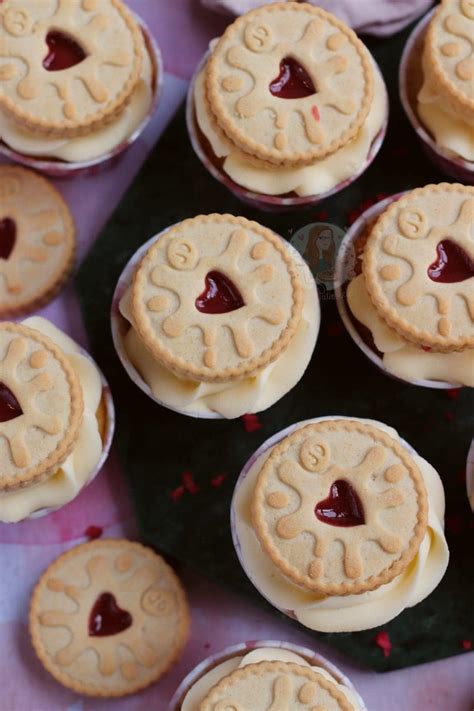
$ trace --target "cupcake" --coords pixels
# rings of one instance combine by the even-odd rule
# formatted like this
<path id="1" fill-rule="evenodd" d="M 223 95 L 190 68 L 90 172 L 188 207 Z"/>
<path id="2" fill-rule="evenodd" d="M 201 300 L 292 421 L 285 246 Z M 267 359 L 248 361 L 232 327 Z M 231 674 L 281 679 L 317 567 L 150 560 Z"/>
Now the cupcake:
<path id="1" fill-rule="evenodd" d="M 185 678 L 171 701 L 168 711 L 222 711 L 244 708 L 250 708 L 254 711 L 265 711 L 272 708 L 286 709 L 293 711 L 304 711 L 312 709 L 330 709 L 334 711 L 365 711 L 366 707 L 349 680 L 332 664 L 319 655 L 315 655 L 311 650 L 290 643 L 269 641 L 242 644 L 227 648 L 220 653 L 203 661 Z"/>
<path id="2" fill-rule="evenodd" d="M 232 531 L 238 557 L 251 582 L 272 605 L 310 629 L 325 632 L 349 632 L 369 629 L 387 622 L 427 597 L 439 583 L 447 567 L 449 554 L 443 531 L 444 493 L 440 478 L 434 469 L 400 438 L 395 430 L 379 422 L 345 418 L 321 418 L 294 425 L 265 442 L 246 465 L 237 483 L 232 504 Z"/>
<path id="3" fill-rule="evenodd" d="M 15 317 L 23 313 L 37 309 L 52 299 L 64 284 L 72 269 L 76 250 L 75 227 L 70 210 L 61 195 L 50 182 L 31 171 L 11 166 L 0 166 L 0 318 Z"/>
<path id="4" fill-rule="evenodd" d="M 442 170 L 461 182 L 474 183 L 474 59 L 473 55 L 474 15 L 472 4 L 469 0 L 443 0 L 440 6 L 421 21 L 415 29 L 406 46 L 400 68 L 400 84 L 401 98 L 408 116 L 430 156 Z"/>
<path id="5" fill-rule="evenodd" d="M 11 523 L 46 513 L 59 508 L 76 497 L 86 484 L 97 474 L 109 452 L 114 426 L 114 412 L 109 390 L 96 364 L 76 343 L 45 319 L 32 317 L 19 324 L 0 322 L 0 521 Z"/>
<path id="6" fill-rule="evenodd" d="M 357 276 L 349 282 L 345 297 L 355 328 L 367 346 L 379 356 L 387 372 L 406 381 L 426 385 L 444 383 L 449 387 L 456 385 L 474 386 L 474 247 L 470 233 L 474 217 L 474 188 L 455 184 L 439 184 L 417 189 L 392 202 L 374 223 L 368 223 L 354 239 L 362 255 Z"/>
<path id="7" fill-rule="evenodd" d="M 62 555 L 49 566 L 38 581 L 31 599 L 29 620 L 32 643 L 41 663 L 58 682 L 77 693 L 99 697 L 119 697 L 139 691 L 159 679 L 177 660 L 187 640 L 189 625 L 189 611 L 183 587 L 173 571 L 159 555 L 139 544 L 124 540 L 102 539 L 74 547 Z"/>
<path id="8" fill-rule="evenodd" d="M 13 159 L 53 175 L 65 176 L 92 168 L 123 151 L 142 131 L 156 104 L 161 74 L 159 53 L 146 28 L 135 19 L 120 0 L 87 0 L 81 3 L 49 3 L 46 8 L 35 0 L 5 1 L 0 8 L 0 37 L 4 50 L 0 65 L 0 150 Z"/>
<path id="9" fill-rule="evenodd" d="M 302 376 L 311 358 L 319 329 L 319 303 L 315 282 L 302 257 L 281 238 L 267 228 L 241 217 L 213 214 L 189 219 L 170 228 L 151 240 L 132 258 L 118 283 L 112 307 L 113 336 L 117 352 L 129 374 L 142 389 L 159 403 L 184 414 L 202 417 L 234 418 L 268 408 L 295 386 Z"/>
<path id="10" fill-rule="evenodd" d="M 290 207 L 313 204 L 344 187 L 357 178 L 372 161 L 382 142 L 386 126 L 388 109 L 387 95 L 382 77 L 366 47 L 347 26 L 331 14 L 309 4 L 290 2 L 267 5 L 239 17 L 211 47 L 193 81 L 188 98 L 188 126 L 193 146 L 206 167 L 238 197 L 262 207 Z"/>

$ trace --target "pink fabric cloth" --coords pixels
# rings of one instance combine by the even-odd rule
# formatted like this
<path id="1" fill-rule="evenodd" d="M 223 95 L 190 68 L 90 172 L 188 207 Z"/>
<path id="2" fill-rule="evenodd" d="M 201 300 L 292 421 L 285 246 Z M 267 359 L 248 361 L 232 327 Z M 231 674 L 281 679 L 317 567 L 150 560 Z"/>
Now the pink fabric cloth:
<path id="1" fill-rule="evenodd" d="M 379 36 L 388 36 L 400 30 L 426 11 L 432 4 L 432 0 L 319 0 L 315 1 L 309 0 L 311 4 L 319 6 L 329 11 L 345 22 L 357 32 L 371 34 Z M 204 5 L 210 9 L 222 11 L 236 15 L 242 14 L 259 6 L 266 4 L 269 0 L 201 0 Z"/>

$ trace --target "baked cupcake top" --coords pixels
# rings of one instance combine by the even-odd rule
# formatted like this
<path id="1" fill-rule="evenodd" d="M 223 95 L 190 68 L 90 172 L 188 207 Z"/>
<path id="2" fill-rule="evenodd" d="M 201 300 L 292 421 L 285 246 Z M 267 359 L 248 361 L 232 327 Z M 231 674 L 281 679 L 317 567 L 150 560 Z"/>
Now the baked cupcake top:
<path id="1" fill-rule="evenodd" d="M 474 346 L 474 187 L 443 183 L 414 190 L 392 204 L 378 220 L 367 241 L 363 259 L 363 271 L 368 291 L 379 315 L 405 339 L 418 345 L 441 351 L 453 351 Z"/>
<path id="2" fill-rule="evenodd" d="M 436 87 L 452 103 L 453 107 L 472 119 L 474 115 L 474 6 L 473 0 L 444 0 L 436 12 L 429 26 L 426 39 L 426 60 Z"/>
<path id="3" fill-rule="evenodd" d="M 427 496 L 422 476 L 414 460 L 404 448 L 386 433 L 366 423 L 344 419 L 320 421 L 298 429 L 275 446 L 259 473 L 253 496 L 252 511 L 256 533 L 263 548 L 280 571 L 298 585 L 324 595 L 349 595 L 377 589 L 403 572 L 417 552 L 426 530 L 428 509 Z"/>
<path id="4" fill-rule="evenodd" d="M 10 317 L 42 305 L 53 296 L 64 282 L 72 266 L 76 248 L 74 223 L 68 207 L 61 195 L 50 182 L 33 172 L 22 168 L 4 165 L 0 167 L 0 318 Z"/>
<path id="5" fill-rule="evenodd" d="M 266 5 L 240 17 L 226 30 L 213 51 L 206 68 L 206 90 L 210 108 L 217 124 L 227 138 L 247 154 L 264 161 L 291 166 L 305 165 L 334 152 L 350 141 L 359 131 L 369 111 L 373 93 L 373 69 L 369 53 L 351 29 L 332 15 L 309 4 L 289 2 Z"/>
<path id="6" fill-rule="evenodd" d="M 205 381 L 225 381 L 253 375 L 277 358 L 290 341 L 301 318 L 303 291 L 294 263 L 282 239 L 266 228 L 240 217 L 212 214 L 187 220 L 166 231 L 152 246 L 136 270 L 132 288 L 132 305 L 134 324 L 146 346 L 159 361 L 182 377 Z"/>
<path id="7" fill-rule="evenodd" d="M 44 666 L 59 682 L 78 693 L 94 696 L 120 696 L 138 691 L 158 679 L 176 659 L 186 642 L 189 624 L 189 615 L 185 594 L 179 581 L 170 567 L 150 549 L 125 540 L 105 539 L 77 546 L 60 556 L 42 575 L 33 593 L 30 608 L 30 632 L 35 650 Z"/>
<path id="8" fill-rule="evenodd" d="M 2 322 L 0 326 L 0 491 L 11 490 L 41 481 L 55 471 L 72 449 L 82 421 L 83 409 L 82 390 L 76 375 L 65 356 L 51 340 L 37 331 L 17 324 Z"/>
<path id="9" fill-rule="evenodd" d="M 0 6 L 0 43 L 2 48 L 0 60 L 0 108 L 29 130 L 59 136 L 77 136 L 92 130 L 112 120 L 125 106 L 139 79 L 141 63 L 140 37 L 138 27 L 121 0 L 60 0 L 41 2 L 34 0 L 7 0 Z"/>
<path id="10" fill-rule="evenodd" d="M 199 711 L 243 711 L 248 709 L 254 711 L 268 711 L 268 709 L 290 709 L 294 711 L 354 711 L 354 707 L 335 682 L 317 672 L 314 668 L 302 666 L 291 662 L 275 661 L 265 661 L 240 668 L 223 678 L 209 693 L 199 706 Z"/>

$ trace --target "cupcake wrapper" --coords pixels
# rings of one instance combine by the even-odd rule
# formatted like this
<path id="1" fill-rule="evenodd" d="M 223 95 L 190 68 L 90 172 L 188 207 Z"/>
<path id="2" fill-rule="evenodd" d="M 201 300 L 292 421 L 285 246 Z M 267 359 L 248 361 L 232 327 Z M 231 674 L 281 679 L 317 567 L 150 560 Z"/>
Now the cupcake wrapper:
<path id="1" fill-rule="evenodd" d="M 366 706 L 349 679 L 332 663 L 322 656 L 305 647 L 288 642 L 266 640 L 262 641 L 250 641 L 230 646 L 219 652 L 204 659 L 184 678 L 172 698 L 166 711 L 181 711 L 181 704 L 186 694 L 197 681 L 205 674 L 226 660 L 236 656 L 240 656 L 259 648 L 266 648 L 283 649 L 301 656 L 313 666 L 320 666 L 335 678 L 338 683 L 348 688 L 356 695 L 361 711 L 367 711 Z"/>
<path id="2" fill-rule="evenodd" d="M 118 281 L 113 297 L 111 311 L 111 327 L 114 346 L 120 360 L 131 380 L 149 397 L 159 405 L 182 415 L 199 419 L 226 419 L 217 412 L 191 412 L 174 407 L 159 399 L 152 391 L 130 360 L 124 345 L 124 338 L 130 327 L 130 323 L 122 315 L 119 307 L 121 299 L 132 281 L 133 275 L 139 263 L 153 243 L 176 225 L 171 225 L 160 233 L 152 237 L 137 250 L 126 265 Z M 302 257 L 291 244 L 283 240 L 290 253 L 294 252 L 300 258 Z"/>
<path id="3" fill-rule="evenodd" d="M 387 370 L 380 355 L 371 349 L 361 336 L 355 325 L 356 319 L 351 314 L 345 295 L 344 286 L 348 280 L 344 272 L 345 255 L 353 243 L 372 221 L 378 217 L 390 204 L 401 197 L 405 193 L 399 193 L 389 197 L 374 205 L 364 212 L 352 225 L 341 244 L 336 261 L 336 277 L 335 290 L 337 307 L 342 321 L 353 340 L 360 349 L 369 359 L 375 365 L 386 375 L 395 380 L 413 385 L 435 389 L 453 389 L 459 385 L 447 382 L 424 379 L 409 380 L 397 376 Z"/>
<path id="4" fill-rule="evenodd" d="M 234 548 L 239 561 L 242 568 L 251 583 L 263 598 L 271 605 L 289 618 L 297 621 L 297 618 L 293 610 L 280 608 L 266 595 L 261 591 L 258 585 L 249 573 L 247 569 L 237 532 L 235 504 L 235 498 L 241 484 L 258 459 L 269 450 L 275 446 L 286 437 L 290 435 L 296 430 L 308 425 L 324 421 L 330 419 L 352 419 L 344 415 L 331 415 L 305 420 L 291 425 L 275 434 L 265 441 L 261 445 L 248 460 L 239 474 L 234 490 L 231 503 L 231 532 Z M 400 441 L 404 448 L 412 455 L 416 455 L 417 453 L 410 444 L 400 437 Z"/>
<path id="5" fill-rule="evenodd" d="M 134 16 L 143 33 L 146 44 L 154 65 L 155 75 L 153 89 L 153 99 L 148 113 L 141 123 L 131 135 L 110 151 L 96 158 L 81 162 L 69 162 L 51 159 L 42 159 L 24 154 L 16 151 L 0 140 L 0 154 L 15 162 L 53 178 L 67 178 L 98 174 L 112 167 L 120 157 L 142 134 L 156 110 L 162 93 L 164 74 L 163 63 L 161 53 L 149 29 L 142 19 L 135 15 Z"/>
<path id="6" fill-rule="evenodd" d="M 102 453 L 100 458 L 96 466 L 91 472 L 87 480 L 77 495 L 94 480 L 104 465 L 110 452 L 115 428 L 115 411 L 113 399 L 109 385 L 97 364 L 87 351 L 81 348 L 81 354 L 89 360 L 97 369 L 99 373 L 102 385 L 102 397 L 105 403 L 106 417 L 105 437 L 104 437 Z M 34 512 L 23 520 L 30 520 L 40 518 L 62 508 L 62 506 L 46 508 Z"/>
<path id="7" fill-rule="evenodd" d="M 186 106 L 186 120 L 189 137 L 195 153 L 203 165 L 214 178 L 223 185 L 241 201 L 263 211 L 282 212 L 298 209 L 306 209 L 314 206 L 350 185 L 364 173 L 374 160 L 382 145 L 387 131 L 389 111 L 388 95 L 386 99 L 386 114 L 383 126 L 372 142 L 366 161 L 362 167 L 357 173 L 343 181 L 327 192 L 311 196 L 294 196 L 286 197 L 266 195 L 249 190 L 236 183 L 222 170 L 213 163 L 202 146 L 195 119 L 194 104 L 194 88 L 197 77 L 208 60 L 210 53 L 209 49 L 201 60 L 192 79 L 188 90 Z M 382 77 L 380 69 L 374 60 L 376 69 Z"/>
<path id="8" fill-rule="evenodd" d="M 474 163 L 452 155 L 449 151 L 440 147 L 428 133 L 421 123 L 409 100 L 407 87 L 408 69 L 412 56 L 436 9 L 436 7 L 424 17 L 416 26 L 407 41 L 402 56 L 399 69 L 399 91 L 400 99 L 408 119 L 416 133 L 427 156 L 438 169 L 458 182 L 466 184 L 474 184 Z"/>

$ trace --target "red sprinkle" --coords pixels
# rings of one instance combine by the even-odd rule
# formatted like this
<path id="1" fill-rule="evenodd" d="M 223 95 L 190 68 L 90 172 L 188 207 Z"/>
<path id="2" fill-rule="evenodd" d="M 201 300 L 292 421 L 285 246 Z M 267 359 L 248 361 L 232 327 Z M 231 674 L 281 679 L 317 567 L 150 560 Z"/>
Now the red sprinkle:
<path id="1" fill-rule="evenodd" d="M 211 485 L 215 488 L 219 488 L 224 482 L 227 477 L 227 474 L 220 474 L 218 475 L 217 475 L 211 479 Z"/>
<path id="2" fill-rule="evenodd" d="M 318 212 L 317 211 L 314 215 L 314 218 L 319 220 L 324 221 L 328 219 L 329 215 L 328 211 L 326 210 L 322 210 Z"/>
<path id="3" fill-rule="evenodd" d="M 461 392 L 460 388 L 452 388 L 454 389 L 446 390 L 445 392 L 446 396 L 451 400 L 455 400 L 460 396 L 460 392 Z"/>
<path id="4" fill-rule="evenodd" d="M 464 639 L 466 640 L 460 640 L 460 645 L 463 650 L 467 651 L 472 649 L 472 644 L 471 640 Z"/>
<path id="5" fill-rule="evenodd" d="M 327 331 L 328 336 L 333 337 L 341 336 L 344 331 L 344 327 L 343 322 L 339 321 L 333 323 L 328 326 Z"/>
<path id="6" fill-rule="evenodd" d="M 400 147 L 395 147 L 392 151 L 392 155 L 399 157 L 406 157 L 409 155 L 409 151 L 408 147 L 404 146 L 398 146 Z"/>
<path id="7" fill-rule="evenodd" d="M 86 528 L 84 534 L 89 540 L 93 540 L 97 539 L 101 537 L 103 532 L 103 528 L 99 526 L 93 525 L 91 525 Z"/>
<path id="8" fill-rule="evenodd" d="M 313 116 L 316 121 L 320 121 L 320 114 L 317 106 L 315 105 L 311 107 L 311 112 Z"/>
<path id="9" fill-rule="evenodd" d="M 258 430 L 262 428 L 262 424 L 259 420 L 258 416 L 255 414 L 247 414 L 240 416 L 244 424 L 244 428 L 246 432 L 250 433 Z"/>
<path id="10" fill-rule="evenodd" d="M 361 212 L 357 210 L 350 210 L 348 214 L 348 220 L 350 225 L 352 225 L 357 219 L 360 216 Z"/>
<path id="11" fill-rule="evenodd" d="M 198 484 L 194 480 L 193 473 L 187 471 L 182 474 L 182 483 L 186 491 L 193 495 L 199 492 L 199 488 Z"/>
<path id="12" fill-rule="evenodd" d="M 462 530 L 462 517 L 458 514 L 454 514 L 445 517 L 445 525 L 448 532 L 454 535 L 459 535 Z"/>
<path id="13" fill-rule="evenodd" d="M 392 646 L 388 633 L 383 630 L 378 632 L 374 639 L 375 643 L 383 652 L 385 658 L 389 657 L 391 652 Z"/>
<path id="14" fill-rule="evenodd" d="M 353 210 L 349 211 L 348 216 L 349 224 L 353 224 L 357 220 L 360 215 L 372 206 L 378 202 L 386 198 L 388 195 L 381 193 L 373 197 L 368 198 L 363 201 Z"/>
<path id="15" fill-rule="evenodd" d="M 426 346 L 422 345 L 421 347 L 423 351 L 428 352 L 430 352 L 432 350 L 431 347 Z"/>
<path id="16" fill-rule="evenodd" d="M 170 497 L 174 502 L 178 502 L 181 499 L 185 492 L 185 487 L 182 485 L 177 487 L 177 488 L 170 492 Z"/>

